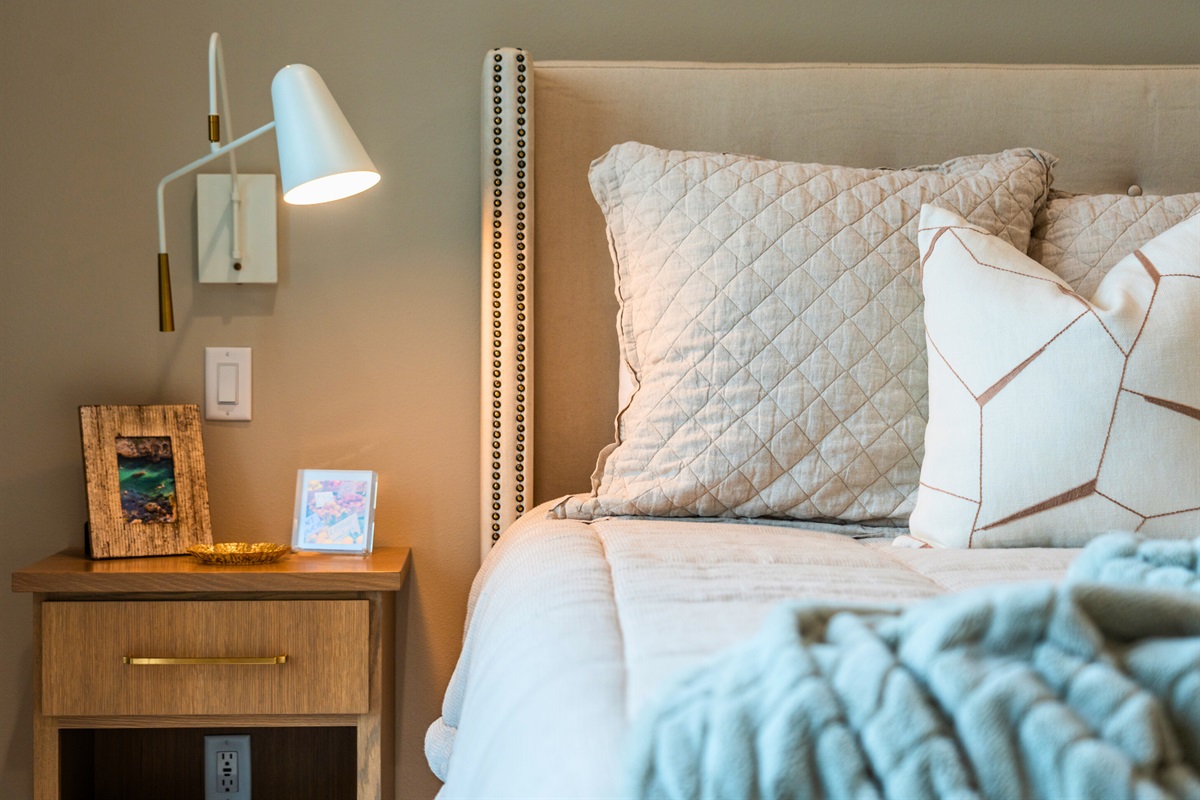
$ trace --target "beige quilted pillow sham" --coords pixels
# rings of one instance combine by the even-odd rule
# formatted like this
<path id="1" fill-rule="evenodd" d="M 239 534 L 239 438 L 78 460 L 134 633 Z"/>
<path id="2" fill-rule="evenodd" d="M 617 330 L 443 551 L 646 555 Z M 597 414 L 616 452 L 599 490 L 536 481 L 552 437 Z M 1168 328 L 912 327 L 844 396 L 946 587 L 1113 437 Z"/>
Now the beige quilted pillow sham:
<path id="1" fill-rule="evenodd" d="M 920 238 L 929 354 L 930 408 L 920 492 L 911 520 L 912 535 L 928 545 L 956 547 L 1079 547 L 1094 535 L 1113 529 L 1133 530 L 1160 537 L 1194 536 L 1200 528 L 1200 215 L 1188 219 L 1129 254 L 1111 269 L 1088 301 L 1052 273 L 1006 243 L 948 211 L 929 206 L 922 213 Z"/>
<path id="2" fill-rule="evenodd" d="M 1109 270 L 1126 255 L 1200 210 L 1200 192 L 1168 196 L 1077 195 L 1053 192 L 1035 219 L 1028 255 L 1063 279 L 1076 291 L 1085 297 L 1090 297 Z"/>
<path id="3" fill-rule="evenodd" d="M 557 515 L 584 519 L 610 515 L 761 517 L 903 522 L 914 505 L 924 433 L 923 411 L 927 389 L 924 332 L 917 269 L 916 218 L 922 203 L 941 202 L 1024 251 L 1035 214 L 1047 195 L 1052 157 L 1029 149 L 957 159 L 938 166 L 901 170 L 864 169 L 788 163 L 737 155 L 672 151 L 626 142 L 593 163 L 589 181 L 606 218 L 616 269 L 621 347 L 637 389 L 617 419 L 617 441 L 601 453 L 590 494 L 570 496 L 555 508 Z"/>

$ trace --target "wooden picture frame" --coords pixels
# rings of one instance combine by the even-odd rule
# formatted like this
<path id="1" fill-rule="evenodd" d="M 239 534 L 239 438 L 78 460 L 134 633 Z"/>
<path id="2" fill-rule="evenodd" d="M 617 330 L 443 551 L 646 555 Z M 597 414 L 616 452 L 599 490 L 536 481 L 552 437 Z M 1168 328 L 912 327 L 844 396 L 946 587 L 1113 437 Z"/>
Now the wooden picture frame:
<path id="1" fill-rule="evenodd" d="M 188 546 L 212 542 L 199 407 L 195 404 L 130 406 L 100 405 L 79 407 L 89 516 L 87 540 L 89 557 L 98 558 L 183 554 Z"/>

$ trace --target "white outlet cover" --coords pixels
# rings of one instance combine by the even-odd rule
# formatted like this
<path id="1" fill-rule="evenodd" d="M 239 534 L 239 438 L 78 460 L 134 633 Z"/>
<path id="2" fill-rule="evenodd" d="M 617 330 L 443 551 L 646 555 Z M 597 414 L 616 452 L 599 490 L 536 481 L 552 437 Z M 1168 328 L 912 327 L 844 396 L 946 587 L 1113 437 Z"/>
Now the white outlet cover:
<path id="1" fill-rule="evenodd" d="M 204 737 L 204 754 L 205 800 L 250 800 L 252 796 L 251 789 L 251 735 L 209 735 Z M 218 753 L 231 752 L 236 753 L 236 776 L 232 782 L 236 787 L 236 791 L 230 791 L 234 787 L 228 783 L 222 787 L 218 770 Z"/>
<path id="2" fill-rule="evenodd" d="M 252 412 L 252 378 L 251 361 L 252 349 L 248 347 L 205 347 L 205 418 L 211 420 L 250 421 Z"/>
<path id="3" fill-rule="evenodd" d="M 204 283 L 277 283 L 277 231 L 276 208 L 277 183 L 275 174 L 239 174 L 240 214 L 239 232 L 241 247 L 240 269 L 235 269 L 232 253 L 232 224 L 231 175 L 201 174 L 197 176 L 197 229 L 199 282 Z"/>

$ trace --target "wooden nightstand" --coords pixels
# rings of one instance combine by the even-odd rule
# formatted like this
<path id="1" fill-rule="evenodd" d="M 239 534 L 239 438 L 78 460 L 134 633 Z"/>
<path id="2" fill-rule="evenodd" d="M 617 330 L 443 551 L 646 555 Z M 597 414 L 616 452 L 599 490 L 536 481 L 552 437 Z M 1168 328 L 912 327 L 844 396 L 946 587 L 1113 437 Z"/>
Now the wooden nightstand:
<path id="1" fill-rule="evenodd" d="M 393 797 L 395 594 L 407 580 L 409 548 L 377 548 L 369 557 L 295 553 L 274 564 L 234 567 L 204 565 L 187 556 L 92 561 L 69 549 L 13 574 L 12 591 L 34 593 L 34 780 L 36 800 L 106 797 L 203 797 L 203 736 L 218 733 L 250 733 L 254 799 L 318 797 L 372 799 Z"/>

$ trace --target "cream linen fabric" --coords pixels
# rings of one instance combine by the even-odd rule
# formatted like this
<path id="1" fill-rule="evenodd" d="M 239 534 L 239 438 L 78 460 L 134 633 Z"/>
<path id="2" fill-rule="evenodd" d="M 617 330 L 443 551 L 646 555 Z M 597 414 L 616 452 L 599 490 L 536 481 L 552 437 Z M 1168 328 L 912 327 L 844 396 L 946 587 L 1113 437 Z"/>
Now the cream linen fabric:
<path id="1" fill-rule="evenodd" d="M 1082 546 L 1094 534 L 1116 529 L 1136 530 L 1155 537 L 1192 536 L 1200 529 L 1200 215 L 1185 220 L 1119 261 L 1102 281 L 1090 301 L 1071 290 L 1064 281 L 1007 244 L 945 209 L 927 206 L 922 211 L 920 237 L 930 369 L 930 415 L 918 503 L 911 519 L 912 535 L 928 544 L 952 547 Z"/>
<path id="2" fill-rule="evenodd" d="M 617 410 L 619 348 L 611 327 L 617 311 L 605 224 L 586 179 L 590 163 L 617 142 L 638 141 L 692 151 L 750 153 L 780 161 L 890 167 L 941 162 L 963 154 L 992 153 L 1029 142 L 1057 156 L 1054 185 L 1077 192 L 1104 193 L 1139 183 L 1147 194 L 1168 195 L 1200 190 L 1200 66 L 969 64 L 735 64 L 593 61 L 542 61 L 534 51 L 532 61 L 536 126 L 532 156 L 537 198 L 524 232 L 536 256 L 535 338 L 532 358 L 537 376 L 533 435 L 524 452 L 537 466 L 533 492 L 537 502 L 589 490 L 598 452 L 613 440 L 613 420 Z M 485 286 L 490 286 L 491 258 L 484 258 Z M 491 415 L 490 374 L 485 383 L 487 414 Z M 484 361 L 492 360 L 489 340 Z"/>
<path id="3" fill-rule="evenodd" d="M 916 218 L 921 203 L 937 200 L 1024 251 L 1035 213 L 1047 195 L 1052 157 L 1030 149 L 955 159 L 939 166 L 902 170 L 875 170 L 780 162 L 739 155 L 672 151 L 626 142 L 593 163 L 589 179 L 606 220 L 617 274 L 621 351 L 638 388 L 618 418 L 617 442 L 601 452 L 590 495 L 571 496 L 555 510 L 561 517 L 586 518 L 613 515 L 762 517 L 856 521 L 906 519 L 914 504 L 923 439 L 926 366 L 915 238 Z"/>
<path id="4" fill-rule="evenodd" d="M 630 720 L 677 675 L 720 650 L 754 634 L 777 603 L 795 598 L 872 606 L 893 606 L 987 583 L 1058 580 L 1077 550 L 904 550 L 888 546 L 889 540 L 857 541 L 849 537 L 765 524 L 686 520 L 603 520 L 590 523 L 546 518 L 546 505 L 532 510 L 507 531 L 486 560 L 472 589 L 463 651 L 444 699 L 443 718 L 430 728 L 426 748 L 434 771 L 446 781 L 440 798 L 614 797 L 622 743 Z"/>
<path id="5" fill-rule="evenodd" d="M 1105 275 L 1121 258 L 1200 210 L 1200 192 L 1176 195 L 1132 197 L 1118 194 L 1076 195 L 1052 192 L 1048 201 L 1036 217 L 1028 255 L 1063 279 L 1082 296 L 1090 298 Z"/>

